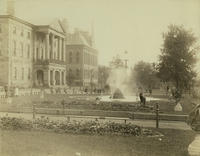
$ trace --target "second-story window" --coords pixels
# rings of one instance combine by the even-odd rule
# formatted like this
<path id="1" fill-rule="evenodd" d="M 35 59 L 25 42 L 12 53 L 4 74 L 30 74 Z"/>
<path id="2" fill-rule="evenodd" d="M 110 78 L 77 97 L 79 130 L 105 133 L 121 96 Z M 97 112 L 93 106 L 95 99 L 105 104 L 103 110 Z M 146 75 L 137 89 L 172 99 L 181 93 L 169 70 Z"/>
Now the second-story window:
<path id="1" fill-rule="evenodd" d="M 30 45 L 28 43 L 27 48 L 27 57 L 30 58 Z"/>
<path id="2" fill-rule="evenodd" d="M 22 68 L 22 80 L 24 80 L 24 68 Z"/>
<path id="3" fill-rule="evenodd" d="M 17 67 L 15 67 L 14 70 L 14 78 L 16 81 L 17 77 Z"/>
<path id="4" fill-rule="evenodd" d="M 31 36 L 30 32 L 27 32 L 27 38 L 30 39 L 31 37 Z"/>
<path id="5" fill-rule="evenodd" d="M 14 39 L 13 44 L 13 52 L 14 56 L 18 55 L 16 53 L 16 41 Z"/>
<path id="6" fill-rule="evenodd" d="M 21 57 L 25 56 L 24 55 L 23 49 L 23 45 L 22 41 L 20 45 L 21 47 Z"/>

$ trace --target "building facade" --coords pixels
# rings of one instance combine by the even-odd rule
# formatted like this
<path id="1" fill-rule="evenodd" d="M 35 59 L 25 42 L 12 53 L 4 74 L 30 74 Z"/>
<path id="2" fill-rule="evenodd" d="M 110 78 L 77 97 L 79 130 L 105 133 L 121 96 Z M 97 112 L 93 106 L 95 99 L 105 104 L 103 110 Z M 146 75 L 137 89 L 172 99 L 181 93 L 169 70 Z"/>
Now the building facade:
<path id="1" fill-rule="evenodd" d="M 28 22 L 17 17 L 15 17 L 14 4 L 14 0 L 2 0 L 0 3 L 0 71 L 0 86 L 7 86 L 23 88 L 36 87 L 67 87 L 67 81 L 69 86 L 92 87 L 94 88 L 97 84 L 98 76 L 97 70 L 98 60 L 98 53 L 94 46 L 94 38 L 87 32 L 77 30 L 73 33 L 68 33 L 68 26 L 65 21 L 56 20 L 46 23 L 40 24 L 32 22 Z"/>
<path id="2" fill-rule="evenodd" d="M 67 36 L 66 49 L 67 77 L 67 80 L 69 85 L 75 86 L 79 86 L 85 88 L 89 88 L 87 89 L 93 88 L 93 89 L 97 87 L 98 79 L 98 52 L 94 47 L 94 42 L 92 36 L 87 32 L 82 31 L 78 30 L 75 30 L 74 33 L 69 34 L 68 32 Z"/>
<path id="3" fill-rule="evenodd" d="M 13 7 L 9 7 L 9 5 L 13 6 L 10 0 L 6 3 L 7 9 L 11 9 L 11 11 L 7 11 L 4 15 L 0 15 L 0 86 L 27 87 L 55 87 L 57 86 L 62 87 L 66 85 L 66 65 L 65 40 L 66 36 L 64 31 L 59 20 L 54 20 L 51 24 L 43 25 L 36 25 L 25 21 L 14 16 Z"/>

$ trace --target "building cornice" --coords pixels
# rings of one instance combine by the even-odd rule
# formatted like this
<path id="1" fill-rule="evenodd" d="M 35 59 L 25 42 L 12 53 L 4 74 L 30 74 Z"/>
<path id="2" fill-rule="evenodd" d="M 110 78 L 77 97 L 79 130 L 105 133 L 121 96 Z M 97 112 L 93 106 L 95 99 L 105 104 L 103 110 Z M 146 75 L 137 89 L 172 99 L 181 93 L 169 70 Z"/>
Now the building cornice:
<path id="1" fill-rule="evenodd" d="M 35 27 L 36 26 L 26 21 L 14 16 L 10 15 L 0 15 L 0 18 L 8 18 L 19 22 L 26 25 L 31 27 Z"/>

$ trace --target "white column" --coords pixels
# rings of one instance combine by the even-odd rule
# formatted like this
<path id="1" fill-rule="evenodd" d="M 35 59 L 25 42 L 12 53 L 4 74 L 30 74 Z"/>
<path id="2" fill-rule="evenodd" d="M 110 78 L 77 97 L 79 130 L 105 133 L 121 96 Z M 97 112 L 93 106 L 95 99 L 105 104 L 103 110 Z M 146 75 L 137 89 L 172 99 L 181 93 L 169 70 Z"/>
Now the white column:
<path id="1" fill-rule="evenodd" d="M 65 39 L 62 39 L 62 47 L 63 45 L 62 52 L 62 59 L 64 62 L 66 58 L 65 55 L 66 55 L 65 48 Z"/>
<path id="2" fill-rule="evenodd" d="M 52 59 L 56 59 L 54 57 L 54 48 L 55 50 L 54 45 L 54 35 L 52 33 L 52 50 L 51 48 L 52 52 Z"/>
<path id="3" fill-rule="evenodd" d="M 34 49 L 33 47 L 34 52 L 33 57 L 35 62 L 37 59 L 37 54 L 36 56 L 37 50 L 37 46 L 36 41 L 37 43 L 36 38 L 36 34 L 34 32 L 34 45 L 33 43 Z"/>
<path id="4" fill-rule="evenodd" d="M 59 37 L 59 44 L 58 42 L 59 46 L 59 60 L 62 60 L 62 38 Z"/>
<path id="5" fill-rule="evenodd" d="M 46 37 L 46 44 L 45 51 L 46 59 L 48 60 L 50 57 L 49 53 L 50 55 L 49 46 L 49 34 L 47 32 Z"/>

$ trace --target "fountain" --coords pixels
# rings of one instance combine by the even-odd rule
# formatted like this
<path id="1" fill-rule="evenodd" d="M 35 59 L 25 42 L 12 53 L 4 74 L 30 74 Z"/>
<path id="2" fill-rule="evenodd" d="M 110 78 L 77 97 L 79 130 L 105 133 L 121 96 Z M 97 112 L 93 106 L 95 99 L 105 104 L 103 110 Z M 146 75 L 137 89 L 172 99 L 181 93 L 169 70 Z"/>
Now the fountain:
<path id="1" fill-rule="evenodd" d="M 117 88 L 113 94 L 113 99 L 124 99 L 124 95 L 123 94 L 119 88 Z"/>

